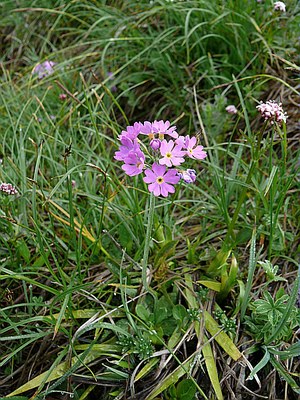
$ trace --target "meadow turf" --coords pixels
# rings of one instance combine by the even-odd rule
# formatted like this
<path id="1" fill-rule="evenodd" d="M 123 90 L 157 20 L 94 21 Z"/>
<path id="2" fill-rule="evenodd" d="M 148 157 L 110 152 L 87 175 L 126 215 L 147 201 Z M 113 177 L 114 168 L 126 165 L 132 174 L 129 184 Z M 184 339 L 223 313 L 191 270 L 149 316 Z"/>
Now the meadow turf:
<path id="1" fill-rule="evenodd" d="M 0 399 L 156 399 L 179 400 L 208 399 L 298 399 L 300 392 L 299 374 L 300 354 L 299 336 L 300 228 L 299 183 L 300 179 L 299 68 L 300 6 L 297 0 L 286 1 L 286 12 L 274 10 L 274 1 L 142 0 L 8 0 L 0 2 L 0 119 Z M 114 156 L 120 145 L 119 134 L 134 122 L 169 120 L 180 135 L 194 137 L 208 154 L 203 160 L 189 158 L 184 167 L 196 170 L 197 178 L 194 183 L 179 182 L 168 196 L 153 196 L 141 175 L 128 176 Z M 256 106 L 269 100 L 281 103 L 287 122 L 264 120 Z M 225 110 L 230 104 L 237 108 L 233 114 Z"/>

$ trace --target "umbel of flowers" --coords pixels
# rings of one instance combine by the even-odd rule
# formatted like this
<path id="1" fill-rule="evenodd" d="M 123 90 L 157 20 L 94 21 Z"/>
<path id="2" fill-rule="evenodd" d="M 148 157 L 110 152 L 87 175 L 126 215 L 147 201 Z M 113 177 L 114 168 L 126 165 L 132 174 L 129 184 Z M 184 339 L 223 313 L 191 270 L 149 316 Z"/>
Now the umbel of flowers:
<path id="1" fill-rule="evenodd" d="M 166 197 L 171 193 L 176 192 L 174 187 L 181 179 L 187 183 L 193 183 L 196 179 L 196 171 L 192 169 L 183 169 L 182 164 L 188 159 L 204 159 L 207 155 L 202 146 L 197 144 L 197 137 L 183 136 L 179 136 L 175 126 L 171 126 L 169 121 L 156 121 L 152 122 L 136 122 L 133 126 L 129 126 L 121 132 L 119 139 L 121 143 L 119 148 L 116 152 L 114 158 L 119 161 L 123 162 L 122 168 L 128 176 L 132 176 L 144 174 L 144 182 L 148 184 L 148 190 L 156 196 L 162 196 Z"/>

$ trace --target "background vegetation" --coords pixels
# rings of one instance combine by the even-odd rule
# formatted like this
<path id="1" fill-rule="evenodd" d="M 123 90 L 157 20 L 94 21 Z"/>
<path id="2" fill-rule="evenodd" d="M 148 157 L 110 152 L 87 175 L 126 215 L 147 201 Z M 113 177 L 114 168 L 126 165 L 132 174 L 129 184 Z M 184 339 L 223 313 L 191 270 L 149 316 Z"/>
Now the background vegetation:
<path id="1" fill-rule="evenodd" d="M 299 395 L 299 189 L 299 35 L 299 1 L 286 1 L 287 13 L 274 11 L 273 1 L 221 1 L 30 0 L 1 1 L 0 40 L 1 79 L 0 102 L 1 131 L 0 152 L 0 182 L 13 183 L 19 194 L 11 197 L 0 192 L 0 367 L 0 395 L 17 399 L 196 399 L 297 399 Z M 140 177 L 127 177 L 113 157 L 118 145 L 118 135 L 128 124 L 155 119 L 171 120 L 182 135 L 195 135 L 208 152 L 207 160 L 191 164 L 199 176 L 195 185 L 180 184 L 174 195 L 156 200 L 149 264 L 150 292 L 144 292 L 141 282 L 141 264 L 148 220 L 149 192 Z M 265 123 L 255 108 L 258 103 L 269 99 L 281 101 L 289 117 L 282 127 Z M 46 60 L 55 62 L 54 73 L 39 79 L 33 68 Z M 238 114 L 228 114 L 225 109 L 230 104 L 237 106 Z"/>

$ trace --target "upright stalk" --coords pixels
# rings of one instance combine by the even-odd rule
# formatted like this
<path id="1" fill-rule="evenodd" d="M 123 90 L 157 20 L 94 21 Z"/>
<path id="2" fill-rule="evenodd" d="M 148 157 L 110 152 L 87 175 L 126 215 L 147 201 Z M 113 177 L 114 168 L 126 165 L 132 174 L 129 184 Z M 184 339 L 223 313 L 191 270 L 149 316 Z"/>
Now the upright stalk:
<path id="1" fill-rule="evenodd" d="M 153 223 L 155 204 L 155 199 L 154 194 L 150 193 L 148 212 L 147 217 L 148 215 L 148 220 L 146 234 L 145 240 L 143 257 L 142 264 L 142 281 L 145 291 L 149 290 L 147 279 L 147 270 L 149 254 L 151 238 Z"/>

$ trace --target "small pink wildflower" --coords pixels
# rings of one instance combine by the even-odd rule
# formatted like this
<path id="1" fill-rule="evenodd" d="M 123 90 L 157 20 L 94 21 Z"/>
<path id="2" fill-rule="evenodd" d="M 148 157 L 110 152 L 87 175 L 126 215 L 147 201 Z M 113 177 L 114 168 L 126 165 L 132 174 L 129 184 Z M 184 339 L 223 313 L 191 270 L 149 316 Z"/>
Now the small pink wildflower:
<path id="1" fill-rule="evenodd" d="M 6 193 L 6 194 L 10 195 L 14 195 L 18 194 L 18 192 L 17 190 L 12 184 L 8 183 L 1 183 L 0 186 L 0 192 Z"/>
<path id="2" fill-rule="evenodd" d="M 185 145 L 186 149 L 186 153 L 190 158 L 197 159 L 203 159 L 207 157 L 207 153 L 204 151 L 203 150 L 203 146 L 200 145 L 196 146 L 197 142 L 197 138 L 195 137 L 190 138 L 189 136 L 186 136 L 186 140 Z"/>
<path id="3" fill-rule="evenodd" d="M 188 169 L 185 171 L 181 171 L 178 173 L 181 179 L 185 181 L 183 182 L 190 183 L 194 183 L 196 180 L 196 171 L 193 169 Z"/>
<path id="4" fill-rule="evenodd" d="M 131 140 L 130 138 L 124 136 L 124 137 L 121 138 L 121 145 L 118 151 L 115 152 L 115 154 L 114 158 L 119 161 L 124 161 L 127 156 L 132 152 L 134 153 L 140 150 L 139 145 L 136 139 L 135 140 Z"/>
<path id="5" fill-rule="evenodd" d="M 168 135 L 174 138 L 178 138 L 178 133 L 175 131 L 177 127 L 170 127 L 170 122 L 168 121 L 164 122 L 163 120 L 157 121 L 156 120 L 152 123 L 146 120 L 144 123 L 141 130 L 141 133 L 148 136 L 150 140 L 152 140 L 156 138 L 157 135 L 160 140 L 164 140 L 164 135 Z"/>
<path id="6" fill-rule="evenodd" d="M 163 140 L 160 147 L 160 152 L 163 157 L 159 160 L 159 164 L 169 166 L 167 167 L 177 166 L 184 162 L 184 159 L 185 151 L 182 151 L 182 146 L 177 144 L 172 140 L 169 141 Z"/>
<path id="7" fill-rule="evenodd" d="M 262 102 L 257 106 L 256 107 L 261 114 L 265 120 L 270 120 L 270 123 L 273 124 L 276 122 L 281 125 L 282 121 L 286 122 L 287 116 L 282 107 L 282 103 L 278 103 L 272 100 L 270 100 L 265 103 Z"/>
<path id="8" fill-rule="evenodd" d="M 51 61 L 46 61 L 40 64 L 37 64 L 33 70 L 33 73 L 37 73 L 38 74 L 38 78 L 41 79 L 54 73 L 54 68 L 53 68 L 56 64 L 55 62 Z"/>
<path id="9" fill-rule="evenodd" d="M 121 132 L 121 134 L 119 137 L 120 140 L 124 137 L 131 139 L 136 139 L 140 132 L 141 133 L 142 126 L 144 125 L 139 122 L 135 122 L 133 126 L 127 126 L 126 130 Z"/>
<path id="10" fill-rule="evenodd" d="M 234 105 L 229 105 L 224 109 L 230 114 L 236 114 L 238 111 Z"/>
<path id="11" fill-rule="evenodd" d="M 157 121 L 155 120 L 152 125 L 153 125 L 154 130 L 158 133 L 159 137 L 159 139 L 164 139 L 164 135 L 167 135 L 172 137 L 176 139 L 178 137 L 178 133 L 176 131 L 176 126 L 170 127 L 170 122 L 168 121 L 164 122 L 163 120 Z"/>
<path id="12" fill-rule="evenodd" d="M 124 170 L 126 174 L 130 176 L 134 176 L 139 174 L 142 173 L 145 165 L 144 164 L 145 158 L 144 153 L 140 152 L 142 151 L 136 151 L 138 152 L 133 152 L 129 153 L 127 157 L 124 160 L 125 163 L 122 165 L 122 169 Z"/>
<path id="13" fill-rule="evenodd" d="M 158 139 L 152 139 L 149 144 L 152 149 L 156 151 L 157 150 L 161 147 L 161 141 Z"/>
<path id="14" fill-rule="evenodd" d="M 274 9 L 275 11 L 279 11 L 286 12 L 286 6 L 284 2 L 278 1 L 274 3 Z"/>
<path id="15" fill-rule="evenodd" d="M 174 185 L 178 183 L 180 179 L 180 177 L 175 169 L 169 169 L 167 172 L 165 166 L 154 163 L 152 167 L 152 170 L 148 169 L 145 170 L 145 174 L 146 176 L 142 179 L 148 184 L 148 190 L 156 196 L 162 195 L 163 197 L 167 197 L 169 193 L 174 193 L 175 191 Z"/>
<path id="16" fill-rule="evenodd" d="M 67 95 L 65 93 L 61 93 L 60 95 L 59 93 L 59 99 L 63 101 L 65 101 L 67 99 Z"/>

